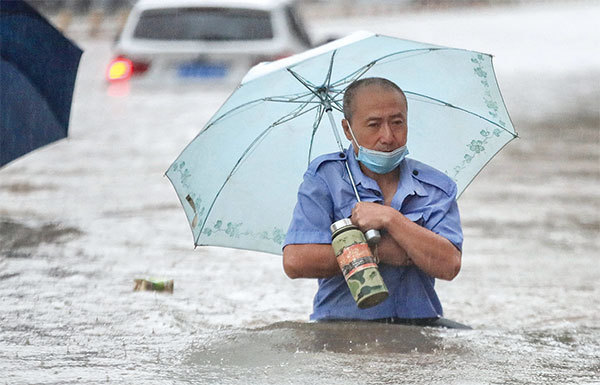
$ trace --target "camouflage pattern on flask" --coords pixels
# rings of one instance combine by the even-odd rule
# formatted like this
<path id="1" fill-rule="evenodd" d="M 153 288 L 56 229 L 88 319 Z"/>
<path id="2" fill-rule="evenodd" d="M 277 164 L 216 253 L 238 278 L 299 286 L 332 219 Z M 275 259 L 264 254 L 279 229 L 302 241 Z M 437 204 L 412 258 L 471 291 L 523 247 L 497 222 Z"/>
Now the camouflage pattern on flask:
<path id="1" fill-rule="evenodd" d="M 339 265 L 341 269 L 351 293 L 359 308 L 370 308 L 384 301 L 388 296 L 388 290 L 379 272 L 376 260 L 373 256 L 367 243 L 364 234 L 352 223 L 350 219 L 346 218 L 335 222 L 331 225 L 332 237 L 332 245 Z"/>

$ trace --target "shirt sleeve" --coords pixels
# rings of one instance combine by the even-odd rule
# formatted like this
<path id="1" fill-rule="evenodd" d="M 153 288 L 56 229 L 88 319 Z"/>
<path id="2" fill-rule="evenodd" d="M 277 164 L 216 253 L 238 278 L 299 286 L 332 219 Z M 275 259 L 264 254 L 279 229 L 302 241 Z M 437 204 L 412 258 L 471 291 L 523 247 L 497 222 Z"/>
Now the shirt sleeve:
<path id="1" fill-rule="evenodd" d="M 425 226 L 435 233 L 440 235 L 447 239 L 452 243 L 462 252 L 463 236 L 458 207 L 456 198 L 457 189 L 455 183 L 450 194 L 440 193 L 438 198 L 432 207 L 431 214 Z"/>
<path id="2" fill-rule="evenodd" d="M 330 226 L 333 220 L 333 202 L 327 184 L 317 175 L 307 172 L 302 183 L 299 188 L 297 201 L 289 228 L 287 232 L 283 247 L 289 244 L 324 244 L 331 243 L 331 239 Z"/>

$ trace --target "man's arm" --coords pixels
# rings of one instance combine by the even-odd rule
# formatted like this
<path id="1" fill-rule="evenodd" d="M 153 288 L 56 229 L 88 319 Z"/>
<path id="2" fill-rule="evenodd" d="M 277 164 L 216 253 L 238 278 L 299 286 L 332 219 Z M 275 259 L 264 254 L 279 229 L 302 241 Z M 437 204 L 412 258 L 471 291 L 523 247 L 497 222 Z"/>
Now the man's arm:
<path id="1" fill-rule="evenodd" d="M 288 244 L 283 250 L 283 265 L 284 271 L 291 279 L 300 278 L 328 278 L 342 273 L 341 272 L 334 254 L 333 247 L 329 244 Z"/>
<path id="2" fill-rule="evenodd" d="M 291 278 L 327 278 L 342 274 L 334 254 L 333 247 L 329 244 L 289 244 L 283 250 L 283 265 L 285 273 Z M 384 234 L 381 241 L 377 247 L 377 254 L 381 261 L 390 264 L 401 266 L 412 264 L 407 255 L 407 254 L 389 234 Z M 375 252 L 372 246 L 370 251 Z"/>
<path id="3" fill-rule="evenodd" d="M 375 203 L 359 202 L 352 211 L 352 220 L 361 230 L 374 229 L 382 229 L 386 231 L 413 262 L 422 270 L 434 277 L 451 281 L 460 271 L 461 263 L 461 252 L 447 239 L 425 228 L 414 223 L 399 212 L 391 207 Z M 396 264 L 394 259 L 399 257 L 396 255 L 386 253 L 379 256 L 381 262 Z"/>

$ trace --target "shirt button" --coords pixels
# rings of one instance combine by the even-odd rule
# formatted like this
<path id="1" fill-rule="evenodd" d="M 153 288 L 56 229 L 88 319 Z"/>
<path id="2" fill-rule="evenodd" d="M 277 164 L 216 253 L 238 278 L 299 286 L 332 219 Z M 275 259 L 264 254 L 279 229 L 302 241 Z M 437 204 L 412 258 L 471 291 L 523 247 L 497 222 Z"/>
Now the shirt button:
<path id="1" fill-rule="evenodd" d="M 412 174 L 413 172 L 413 175 L 417 176 L 419 174 L 418 170 L 413 170 Z"/>

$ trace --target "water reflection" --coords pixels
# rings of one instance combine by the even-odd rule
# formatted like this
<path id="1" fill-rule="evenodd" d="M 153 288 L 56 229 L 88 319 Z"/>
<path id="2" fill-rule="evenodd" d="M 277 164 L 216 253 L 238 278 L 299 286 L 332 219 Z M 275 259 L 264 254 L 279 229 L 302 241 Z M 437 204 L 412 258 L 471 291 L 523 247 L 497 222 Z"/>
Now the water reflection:
<path id="1" fill-rule="evenodd" d="M 384 355 L 416 352 L 423 353 L 431 353 L 443 348 L 443 341 L 438 330 L 414 326 L 396 325 L 362 322 L 309 323 L 295 322 L 280 322 L 265 327 L 246 330 L 237 330 L 224 332 L 225 335 L 215 335 L 212 340 L 205 345 L 192 349 L 189 359 L 189 363 L 210 364 L 222 364 L 244 366 L 279 364 L 287 358 L 300 353 L 338 353 L 358 355 Z"/>
<path id="2" fill-rule="evenodd" d="M 311 383 L 318 381 L 326 384 L 368 383 L 377 377 L 377 383 L 397 384 L 401 377 L 417 381 L 419 374 L 413 370 L 427 362 L 467 361 L 471 355 L 470 349 L 455 341 L 455 337 L 474 332 L 412 326 L 361 322 L 310 323 L 296 322 L 279 322 L 264 327 L 251 329 L 220 330 L 188 349 L 182 366 L 189 368 L 185 378 L 202 378 L 203 383 L 233 383 L 241 378 L 252 378 L 252 384 Z"/>

